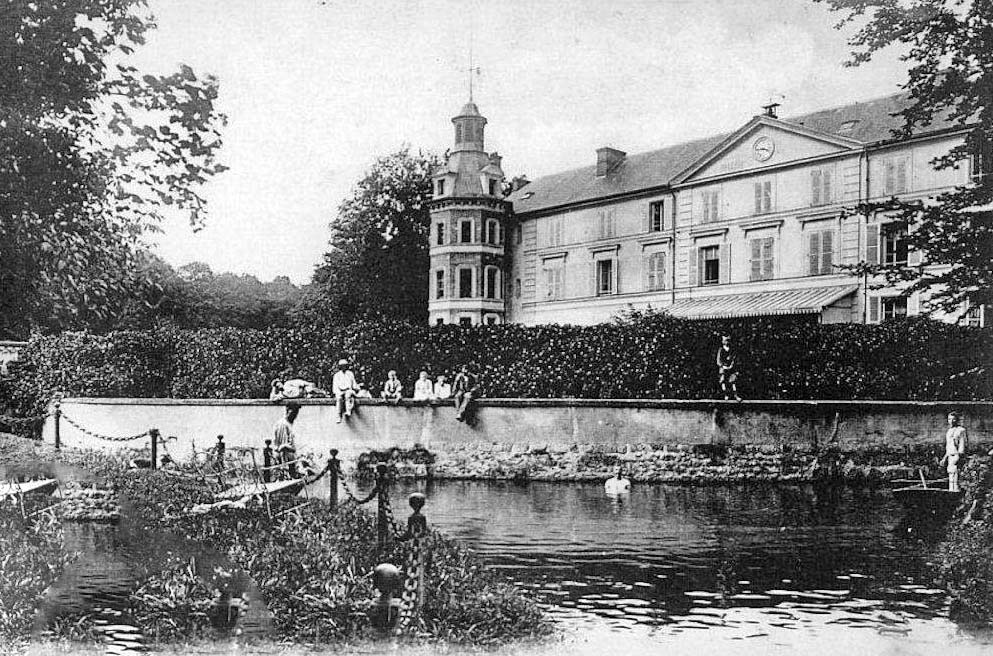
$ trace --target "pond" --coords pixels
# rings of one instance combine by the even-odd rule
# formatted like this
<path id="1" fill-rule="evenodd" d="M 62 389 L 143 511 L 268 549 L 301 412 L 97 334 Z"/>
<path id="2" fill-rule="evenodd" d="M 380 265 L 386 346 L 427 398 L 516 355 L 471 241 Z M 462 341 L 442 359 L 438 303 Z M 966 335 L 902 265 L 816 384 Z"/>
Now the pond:
<path id="1" fill-rule="evenodd" d="M 404 501 L 408 493 L 419 490 L 428 496 L 425 512 L 431 524 L 475 549 L 488 564 L 537 594 L 569 638 L 563 642 L 523 648 L 523 653 L 647 653 L 664 649 L 672 653 L 821 653 L 986 654 L 993 652 L 993 634 L 965 632 L 948 619 L 947 594 L 929 585 L 927 556 L 936 536 L 921 535 L 921 528 L 906 524 L 903 509 L 886 489 L 816 490 L 812 487 L 636 485 L 628 496 L 609 498 L 598 484 L 441 481 L 396 483 L 391 495 L 398 519 L 409 512 Z M 327 494 L 327 484 L 323 480 L 312 493 Z"/>

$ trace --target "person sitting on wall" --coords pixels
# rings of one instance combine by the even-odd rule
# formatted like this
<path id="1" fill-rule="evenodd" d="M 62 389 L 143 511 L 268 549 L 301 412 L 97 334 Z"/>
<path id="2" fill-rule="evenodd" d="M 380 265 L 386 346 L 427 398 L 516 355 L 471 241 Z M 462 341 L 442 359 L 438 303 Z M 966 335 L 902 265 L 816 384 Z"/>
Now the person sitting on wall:
<path id="1" fill-rule="evenodd" d="M 291 478 L 299 478 L 300 475 L 294 462 L 296 458 L 294 423 L 300 411 L 300 405 L 293 403 L 288 403 L 285 408 L 284 416 L 275 423 L 273 428 L 274 436 L 273 442 L 275 447 L 277 456 L 280 462 L 286 464 L 287 470 Z"/>
<path id="2" fill-rule="evenodd" d="M 605 492 L 611 495 L 629 493 L 631 484 L 629 479 L 623 477 L 623 471 L 621 466 L 617 466 L 613 477 L 606 480 L 604 484 Z"/>
<path id="3" fill-rule="evenodd" d="M 451 398 L 452 394 L 452 386 L 448 383 L 445 375 L 442 374 L 438 376 L 433 389 L 433 395 L 436 400 L 443 400 Z"/>
<path id="4" fill-rule="evenodd" d="M 317 387 L 316 384 L 306 379 L 308 372 L 301 372 L 300 377 L 287 380 L 281 383 L 281 399 L 293 399 L 323 397 L 329 396 L 326 391 Z"/>
<path id="5" fill-rule="evenodd" d="M 269 399 L 273 401 L 277 401 L 281 400 L 285 398 L 283 394 L 283 382 L 279 379 L 273 379 L 271 382 L 271 387 L 269 397 Z"/>
<path id="6" fill-rule="evenodd" d="M 738 374 L 737 352 L 731 347 L 731 340 L 730 336 L 724 335 L 721 339 L 721 345 L 718 351 L 716 360 L 719 373 L 719 383 L 725 400 L 729 400 L 732 393 L 737 401 L 742 401 L 738 393 L 736 385 Z"/>
<path id="7" fill-rule="evenodd" d="M 967 435 L 966 430 L 961 424 L 961 415 L 957 412 L 952 412 L 947 415 L 948 428 L 945 439 L 946 453 L 939 463 L 947 466 L 946 470 L 948 475 L 948 491 L 959 491 L 958 473 L 960 464 L 965 455 L 967 447 Z"/>
<path id="8" fill-rule="evenodd" d="M 397 372 L 391 369 L 388 373 L 388 377 L 383 386 L 381 398 L 395 404 L 399 403 L 402 396 L 402 384 L 397 377 Z"/>
<path id="9" fill-rule="evenodd" d="M 472 401 L 480 395 L 479 389 L 476 376 L 470 373 L 467 365 L 462 365 L 459 372 L 455 377 L 453 383 L 452 390 L 455 401 L 456 415 L 456 421 L 464 421 L 467 412 L 469 411 Z"/>
<path id="10" fill-rule="evenodd" d="M 358 390 L 356 393 L 356 398 L 369 399 L 373 398 L 373 396 L 364 383 L 358 383 Z"/>
<path id="11" fill-rule="evenodd" d="M 338 370 L 333 376 L 332 387 L 336 401 L 337 411 L 337 418 L 336 423 L 341 423 L 343 418 L 350 417 L 354 408 L 356 395 L 359 389 L 353 373 L 348 367 L 348 360 L 343 358 L 338 361 Z"/>
<path id="12" fill-rule="evenodd" d="M 413 399 L 416 400 L 432 400 L 434 397 L 433 385 L 426 371 L 421 371 L 419 377 L 415 383 Z"/>

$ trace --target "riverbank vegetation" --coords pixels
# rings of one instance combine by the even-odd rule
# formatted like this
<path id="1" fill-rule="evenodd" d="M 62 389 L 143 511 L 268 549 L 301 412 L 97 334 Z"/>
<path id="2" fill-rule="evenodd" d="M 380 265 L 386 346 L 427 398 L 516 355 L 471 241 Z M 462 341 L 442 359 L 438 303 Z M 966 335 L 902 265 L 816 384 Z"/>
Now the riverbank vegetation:
<path id="1" fill-rule="evenodd" d="M 450 374 L 465 362 L 478 373 L 485 395 L 492 397 L 560 398 L 712 398 L 716 393 L 714 356 L 721 333 L 731 334 L 738 349 L 742 372 L 739 386 L 745 397 L 777 399 L 860 399 L 965 400 L 993 398 L 993 342 L 991 330 L 945 324 L 924 319 L 885 322 L 880 325 L 822 325 L 799 319 L 687 321 L 659 313 L 638 313 L 613 323 L 590 326 L 428 326 L 386 321 L 362 322 L 346 326 L 262 331 L 239 329 L 119 331 L 103 334 L 76 332 L 31 339 L 14 374 L 0 386 L 0 398 L 9 399 L 5 414 L 27 417 L 40 414 L 53 395 L 104 397 L 265 398 L 271 381 L 285 371 L 304 372 L 326 388 L 339 357 L 349 357 L 358 378 L 374 388 L 391 368 L 410 381 L 421 370 Z"/>
<path id="2" fill-rule="evenodd" d="M 940 547 L 939 580 L 952 594 L 951 616 L 958 621 L 993 626 L 993 457 L 987 456 L 971 457 L 962 475 L 962 488 L 966 491 L 964 503 L 949 525 L 948 537 Z"/>
<path id="3" fill-rule="evenodd" d="M 193 505 L 215 501 L 197 479 L 172 476 L 162 471 L 128 470 L 120 460 L 94 453 L 66 452 L 53 456 L 96 473 L 126 502 L 118 532 L 170 546 L 156 557 L 155 547 L 146 546 L 145 563 L 135 569 L 144 573 L 129 598 L 126 612 L 143 627 L 148 639 L 168 641 L 212 633 L 211 610 L 221 593 L 232 593 L 230 582 L 250 576 L 270 612 L 275 636 L 283 640 L 317 642 L 361 639 L 373 634 L 366 611 L 376 596 L 370 574 L 375 565 L 388 561 L 403 569 L 412 543 L 396 541 L 378 549 L 376 527 L 371 513 L 348 502 L 335 509 L 322 501 L 271 497 L 271 518 L 264 504 L 219 508 L 203 513 L 189 512 Z M 420 638 L 482 644 L 547 634 L 551 627 L 537 604 L 509 583 L 483 569 L 481 562 L 461 545 L 434 531 L 423 542 L 427 566 L 424 580 L 425 602 L 412 634 Z M 24 637 L 42 592 L 76 555 L 65 551 L 57 522 L 44 512 L 25 521 L 14 507 L 4 506 L 5 531 L 0 540 L 0 557 L 13 566 L 0 568 L 0 592 L 9 592 L 18 602 L 12 607 L 17 613 L 0 623 L 0 632 L 7 641 Z M 228 566 L 216 565 L 208 576 L 198 571 L 177 544 L 222 556 Z M 93 619 L 84 613 L 54 626 L 57 632 L 96 636 Z M 18 585 L 23 578 L 30 577 L 29 587 Z"/>

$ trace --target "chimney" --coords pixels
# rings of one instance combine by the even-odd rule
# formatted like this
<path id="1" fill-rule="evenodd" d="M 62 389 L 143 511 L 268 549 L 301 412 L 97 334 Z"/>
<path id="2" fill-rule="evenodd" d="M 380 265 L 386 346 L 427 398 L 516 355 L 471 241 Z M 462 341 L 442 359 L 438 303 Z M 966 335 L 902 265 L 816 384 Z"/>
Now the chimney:
<path id="1" fill-rule="evenodd" d="M 626 153 L 617 149 L 609 147 L 603 147 L 596 150 L 597 158 L 596 177 L 604 177 L 625 159 Z"/>
<path id="2" fill-rule="evenodd" d="M 489 155 L 489 164 L 495 166 L 499 168 L 502 162 L 502 157 L 496 152 L 494 152 Z"/>
<path id="3" fill-rule="evenodd" d="M 765 116 L 773 118 L 777 118 L 777 114 L 776 110 L 781 104 L 772 102 L 762 106 Z"/>

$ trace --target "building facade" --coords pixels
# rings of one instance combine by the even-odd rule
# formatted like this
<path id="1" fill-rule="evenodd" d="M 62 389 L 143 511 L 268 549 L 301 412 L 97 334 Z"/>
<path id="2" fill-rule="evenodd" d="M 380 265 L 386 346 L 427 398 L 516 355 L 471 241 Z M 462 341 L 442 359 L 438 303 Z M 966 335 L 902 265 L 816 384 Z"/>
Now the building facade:
<path id="1" fill-rule="evenodd" d="M 838 268 L 860 262 L 914 263 L 903 232 L 884 215 L 862 215 L 853 210 L 862 203 L 898 196 L 906 199 L 927 198 L 968 182 L 977 173 L 969 161 L 954 169 L 936 170 L 930 162 L 962 140 L 963 129 L 940 123 L 902 140 L 891 136 L 902 120 L 894 115 L 906 102 L 898 95 L 780 120 L 773 104 L 732 133 L 631 156 L 615 148 L 600 148 L 594 165 L 541 178 L 516 190 L 503 201 L 497 191 L 500 159 L 483 152 L 482 127 L 486 123 L 471 102 L 456 118 L 456 147 L 446 167 L 435 175 L 431 260 L 432 276 L 429 310 L 432 323 L 599 323 L 627 310 L 655 308 L 687 319 L 809 314 L 824 322 L 871 323 L 920 312 L 922 299 Z M 459 121 L 478 123 L 478 140 L 468 141 Z M 967 321 L 983 322 L 982 312 L 971 312 Z"/>

